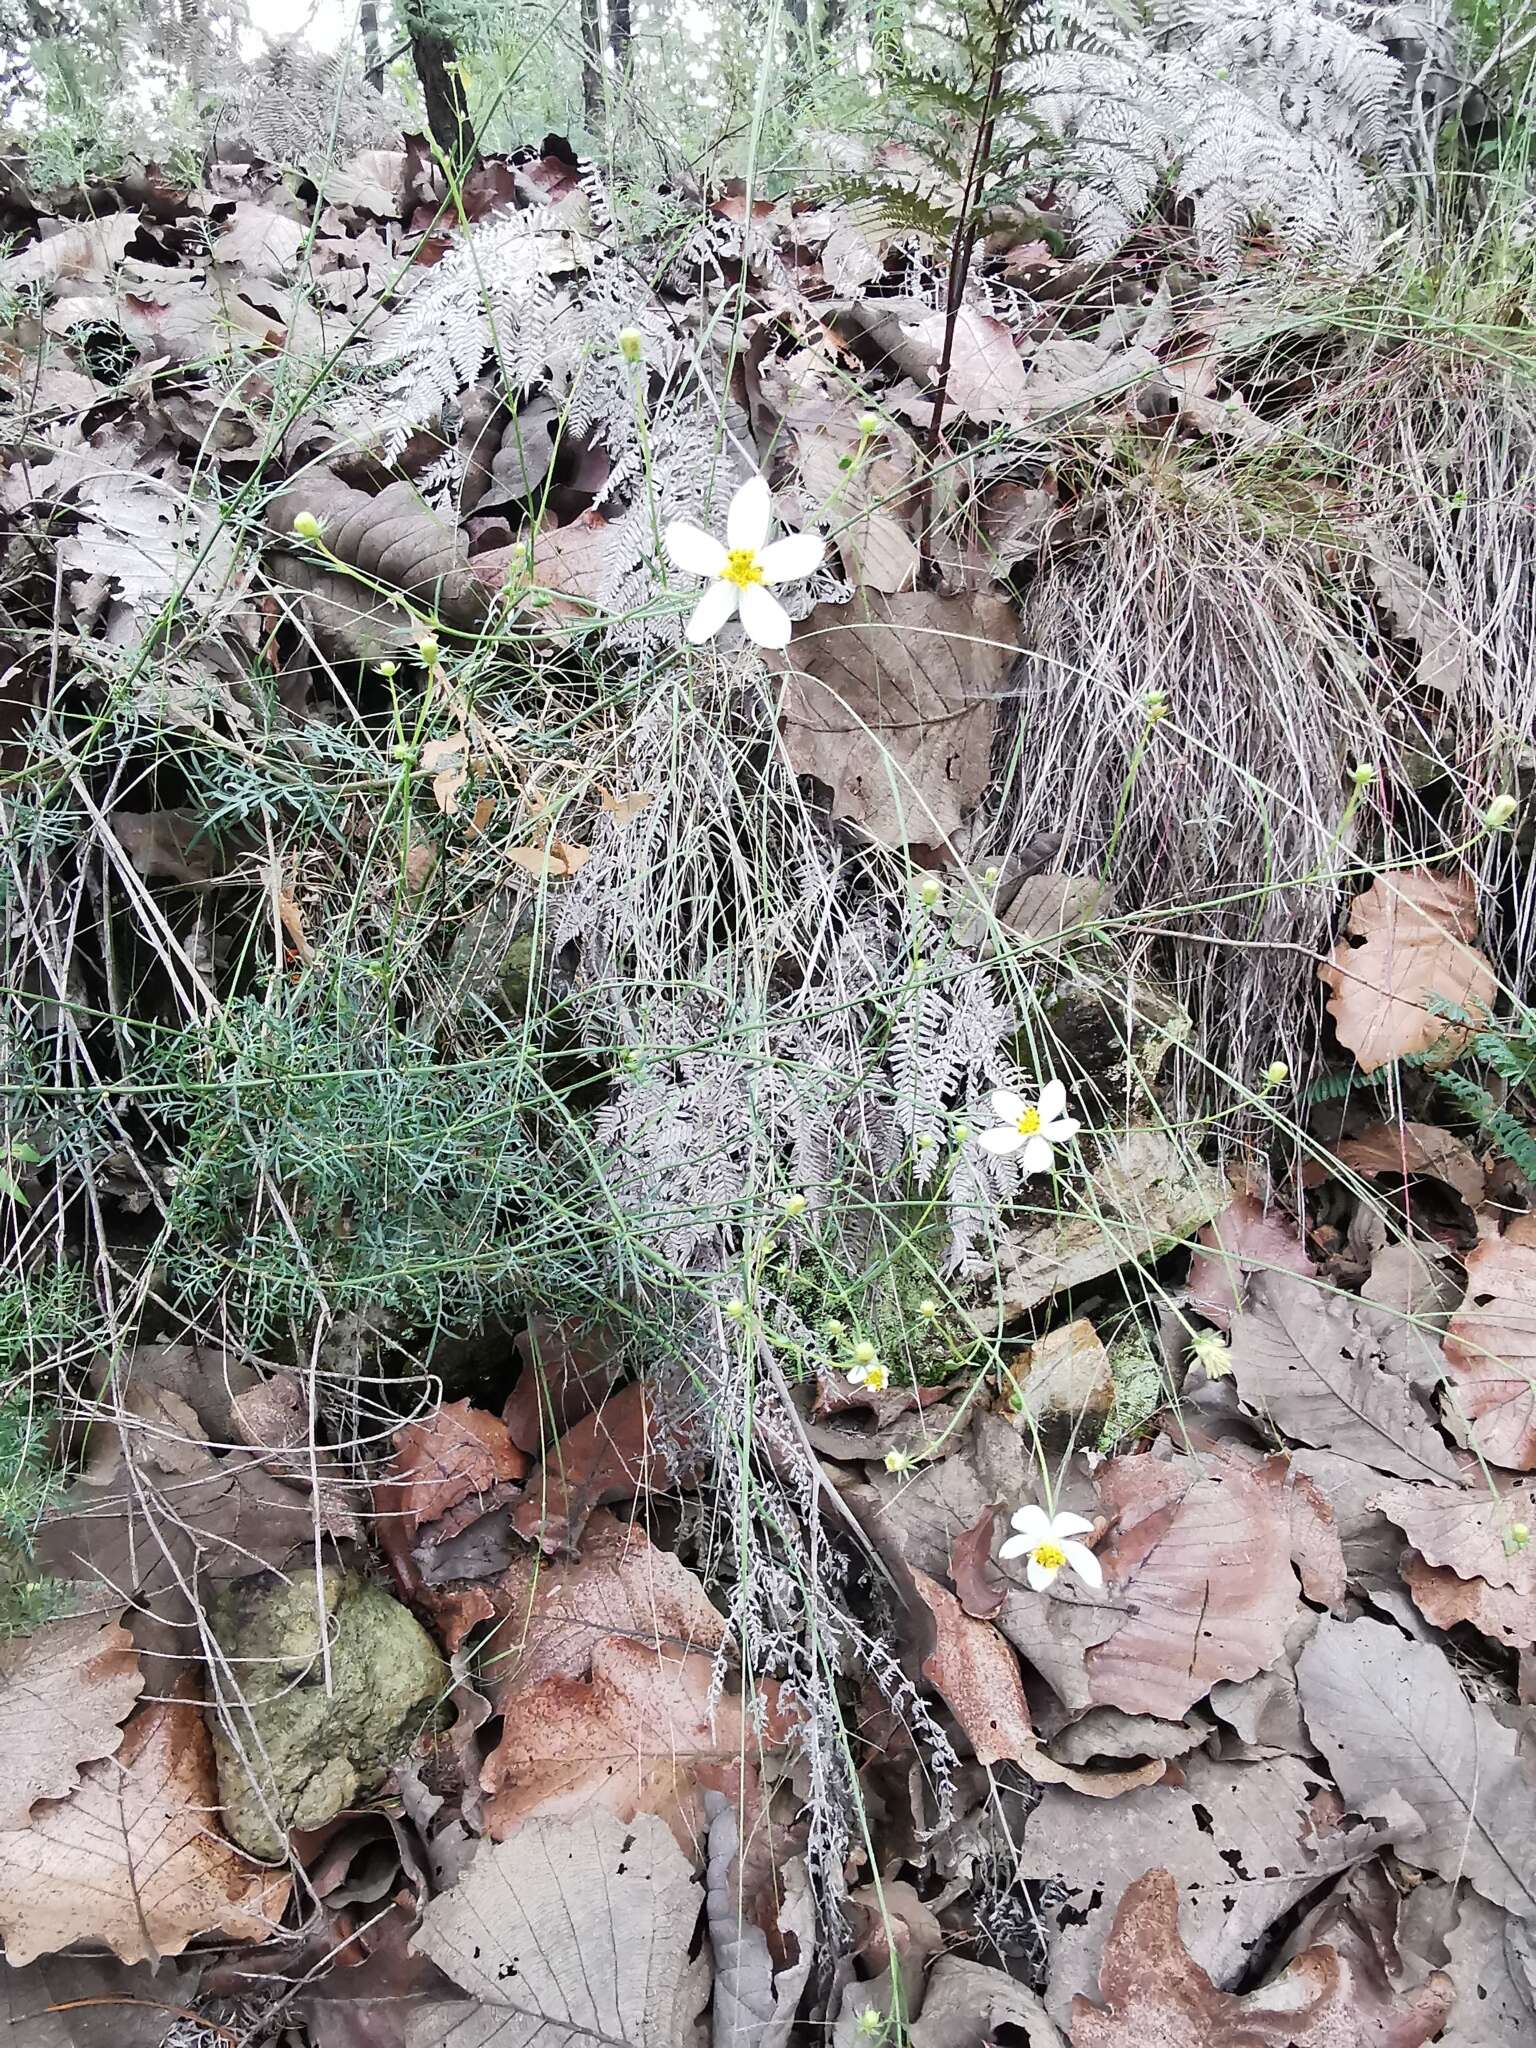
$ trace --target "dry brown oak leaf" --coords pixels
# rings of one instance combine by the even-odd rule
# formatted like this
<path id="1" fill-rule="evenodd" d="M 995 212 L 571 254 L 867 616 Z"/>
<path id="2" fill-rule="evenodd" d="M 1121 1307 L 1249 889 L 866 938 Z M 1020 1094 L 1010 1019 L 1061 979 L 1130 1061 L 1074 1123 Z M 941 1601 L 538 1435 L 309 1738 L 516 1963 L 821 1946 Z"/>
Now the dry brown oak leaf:
<path id="1" fill-rule="evenodd" d="M 1467 1424 L 1472 1444 L 1493 1464 L 1522 1472 L 1536 1470 L 1536 1217 L 1514 1217 L 1501 1237 L 1485 1237 L 1466 1258 L 1467 1292 L 1447 1331 L 1444 1348 L 1450 1375 L 1446 1396 L 1451 1412 Z"/>
<path id="2" fill-rule="evenodd" d="M 1242 1402 L 1287 1439 L 1343 1455 L 1400 1479 L 1460 1482 L 1458 1463 L 1415 1394 L 1412 1381 L 1424 1372 L 1426 1337 L 1403 1319 L 1349 1296 L 1333 1294 L 1297 1276 L 1273 1271 L 1254 1278 L 1244 1307 L 1231 1326 L 1231 1367 Z"/>
<path id="3" fill-rule="evenodd" d="M 463 1400 L 443 1405 L 430 1417 L 405 1425 L 395 1433 L 393 1454 L 372 1496 L 381 1543 L 402 1582 L 412 1591 L 419 1579 L 409 1555 L 420 1532 L 466 1501 L 489 1504 L 488 1497 L 500 1498 L 528 1473 L 529 1460 L 514 1444 L 502 1419 Z"/>
<path id="4" fill-rule="evenodd" d="M 620 1332 L 575 1316 L 557 1321 L 537 1313 L 513 1341 L 522 1369 L 501 1414 L 515 1444 L 535 1458 L 541 1456 L 557 1439 L 601 1403 L 622 1371 Z"/>
<path id="5" fill-rule="evenodd" d="M 288 535 L 298 514 L 308 513 L 320 521 L 325 549 L 364 579 L 359 599 L 371 584 L 412 599 L 451 626 L 474 630 L 488 615 L 490 594 L 473 573 L 456 526 L 428 505 L 409 481 L 394 481 L 375 496 L 354 489 L 328 473 L 318 470 L 287 486 L 270 500 L 265 514 L 269 527 Z"/>
<path id="6" fill-rule="evenodd" d="M 1371 1072 L 1401 1057 L 1437 1050 L 1452 1058 L 1465 1042 L 1468 1033 L 1430 1011 L 1429 998 L 1435 996 L 1475 1014 L 1492 1008 L 1498 984 L 1489 962 L 1471 943 L 1477 933 L 1476 891 L 1471 877 L 1413 868 L 1378 877 L 1351 905 L 1346 933 L 1318 973 L 1331 992 L 1327 1004 L 1340 1043 L 1353 1053 L 1362 1071 Z"/>
<path id="7" fill-rule="evenodd" d="M 545 1815 L 575 1816 L 602 1807 L 624 1820 L 649 1812 L 664 1819 L 685 1851 L 701 1860 L 708 1827 L 703 1795 L 710 1789 L 747 1804 L 741 1827 L 747 1834 L 758 1795 L 758 1765 L 783 1739 L 769 1688 L 767 1726 L 756 1728 L 741 1698 L 713 1699 L 714 1658 L 707 1656 L 667 1656 L 652 1645 L 615 1635 L 595 1646 L 588 1678 L 554 1676 L 518 1692 L 501 1740 L 481 1771 L 486 1831 L 497 1841 L 529 1818 Z"/>
<path id="8" fill-rule="evenodd" d="M 1452 1881 L 1464 1878 L 1490 1901 L 1526 1918 L 1536 1916 L 1536 1791 L 1513 1733 L 1485 1705 L 1468 1700 L 1444 1651 L 1437 1644 L 1412 1642 L 1388 1624 L 1364 1618 L 1348 1624 L 1325 1616 L 1297 1663 L 1298 1687 L 1307 1726 L 1351 1812 L 1392 1820 L 1398 1832 L 1393 1846 L 1399 1859 Z M 1404 1801 L 1422 1825 L 1415 1829 L 1402 1827 Z"/>
<path id="9" fill-rule="evenodd" d="M 655 1424 L 650 1397 L 640 1382 L 632 1382 L 605 1401 L 600 1409 L 575 1424 L 547 1453 L 543 1463 L 529 1478 L 512 1524 L 520 1536 L 539 1543 L 547 1554 L 575 1554 L 592 1511 L 598 1506 L 687 1482 L 691 1471 L 688 1446 L 673 1437 L 664 1442 Z"/>
<path id="10" fill-rule="evenodd" d="M 1067 1785 L 1090 1797 L 1112 1798 L 1160 1779 L 1167 1769 L 1166 1760 L 1156 1759 L 1130 1770 L 1097 1772 L 1076 1769 L 1046 1755 L 1035 1736 L 1017 1658 L 1005 1638 L 991 1622 L 970 1617 L 952 1594 L 915 1568 L 909 1567 L 915 1588 L 932 1616 L 935 1644 L 922 1663 L 922 1673 L 951 1710 L 981 1765 L 1014 1761 L 1034 1780 Z"/>
<path id="11" fill-rule="evenodd" d="M 275 1931 L 289 1897 L 289 1877 L 252 1862 L 219 1833 L 213 1818 L 218 1802 L 212 1747 L 199 1706 L 180 1700 L 147 1705 L 128 1722 L 117 1756 L 88 1765 L 73 1796 L 39 1808 L 27 1829 L 0 1833 L 0 1926 L 7 1961 L 15 1967 L 79 1941 L 106 1945 L 126 1963 L 179 1954 L 198 1936 L 217 1933 L 236 1941 L 263 1941 Z"/>
<path id="12" fill-rule="evenodd" d="M 1266 1209 L 1250 1195 L 1239 1191 L 1222 1214 L 1200 1231 L 1186 1282 L 1190 1306 L 1224 1329 L 1239 1309 L 1245 1283 L 1256 1271 L 1287 1270 L 1311 1277 L 1315 1271 L 1294 1220 L 1276 1208 Z"/>
<path id="13" fill-rule="evenodd" d="M 468 1996 L 464 2004 L 434 2004 L 416 2015 L 407 2038 L 408 2048 L 665 2048 L 695 2048 L 698 2018 L 709 1997 L 709 1967 L 703 1955 L 690 1959 L 702 1898 L 690 1866 L 660 1821 L 647 1815 L 626 1824 L 598 1809 L 576 1819 L 530 1819 L 502 1843 L 485 1843 L 456 1885 L 429 1903 L 412 1948 L 428 1956 Z"/>
<path id="14" fill-rule="evenodd" d="M 1008 671 L 1017 656 L 1016 620 L 1010 603 L 996 592 L 978 592 L 947 599 L 929 591 L 891 595 L 860 588 L 851 605 L 820 604 L 797 630 L 787 663 L 782 742 L 791 769 L 830 788 L 832 814 L 883 845 L 945 847 L 988 789 L 998 705 Z"/>
<path id="15" fill-rule="evenodd" d="M 24 1829 L 30 1811 L 41 1799 L 58 1800 L 75 1791 L 81 1766 L 113 1755 L 121 1739 L 121 1725 L 137 1701 L 144 1682 L 132 1638 L 116 1621 L 84 1616 L 49 1623 L 31 1635 L 0 1643 L 0 1830 Z"/>
<path id="16" fill-rule="evenodd" d="M 1439 1972 L 1416 1991 L 1398 1998 L 1374 1987 L 1363 1997 L 1361 1980 L 1346 1958 L 1328 1945 L 1316 1945 L 1295 1956 L 1272 1982 L 1240 1996 L 1217 1989 L 1188 1953 L 1179 1935 L 1178 1890 L 1169 1872 L 1155 1868 L 1130 1887 L 1120 1905 L 1100 1969 L 1100 2005 L 1080 1996 L 1074 2000 L 1071 2030 L 1073 2048 L 1422 2048 L 1442 2026 L 1450 2003 L 1450 1984 Z"/>
<path id="17" fill-rule="evenodd" d="M 1192 1458 L 1150 1452 L 1105 1461 L 1093 1478 L 1112 1527 L 1097 1551 L 1107 1579 L 1102 1602 L 1114 1630 L 1085 1653 L 1091 1703 L 1178 1720 L 1220 1680 L 1243 1680 L 1277 1663 L 1284 1654 L 1286 1633 L 1299 1611 L 1299 1590 L 1291 1553 L 1316 1542 L 1315 1529 L 1297 1546 L 1284 1492 L 1262 1473 L 1214 1457 Z"/>
<path id="18" fill-rule="evenodd" d="M 709 1600 L 699 1579 L 672 1553 L 655 1547 L 639 1524 L 599 1509 L 591 1516 L 578 1559 L 549 1561 L 530 1555 L 517 1558 L 486 1591 L 498 1625 L 478 1647 L 476 1660 L 482 1683 L 498 1713 L 507 1713 L 512 1696 L 553 1677 L 586 1678 L 595 1652 L 609 1636 L 624 1636 L 672 1655 L 716 1653 L 727 1639 L 724 1619 Z"/>

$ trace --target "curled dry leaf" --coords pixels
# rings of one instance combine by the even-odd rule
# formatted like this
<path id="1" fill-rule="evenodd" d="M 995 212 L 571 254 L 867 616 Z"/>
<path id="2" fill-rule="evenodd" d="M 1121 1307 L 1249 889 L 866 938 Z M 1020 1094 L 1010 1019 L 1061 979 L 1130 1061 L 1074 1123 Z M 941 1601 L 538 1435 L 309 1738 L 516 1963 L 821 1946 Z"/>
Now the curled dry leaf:
<path id="1" fill-rule="evenodd" d="M 59 1800 L 73 1791 L 79 1781 L 81 1766 L 113 1755 L 121 1739 L 120 1726 L 140 1695 L 143 1679 L 131 1637 L 116 1621 L 84 1616 L 51 1622 L 31 1635 L 0 1642 L 0 1830 L 24 1829 L 30 1810 L 41 1800 Z"/>
<path id="2" fill-rule="evenodd" d="M 1400 1859 L 1454 1881 L 1464 1877 L 1491 1901 L 1525 1917 L 1536 1916 L 1536 1790 L 1519 1755 L 1517 1739 L 1485 1705 L 1469 1702 L 1445 1654 L 1436 1644 L 1411 1642 L 1390 1625 L 1365 1618 L 1349 1624 L 1325 1617 L 1297 1663 L 1297 1677 L 1308 1729 L 1328 1761 L 1340 1793 L 1354 1813 L 1399 1820 L 1405 1800 L 1421 1824 L 1417 1830 L 1400 1832 L 1394 1846 Z"/>
<path id="3" fill-rule="evenodd" d="M 252 1863 L 218 1833 L 211 1817 L 219 1802 L 211 1743 L 198 1705 L 182 1701 L 150 1704 L 130 1719 L 117 1755 L 88 1765 L 73 1796 L 41 1807 L 26 1830 L 0 1834 L 0 1922 L 7 1962 L 16 1967 L 75 1942 L 104 1943 L 126 1963 L 179 1954 L 197 1936 L 219 1932 L 231 1940 L 262 1941 L 274 1933 L 290 1892 L 289 1877 Z"/>
<path id="4" fill-rule="evenodd" d="M 987 1507 L 973 1526 L 954 1539 L 950 1555 L 950 1577 L 965 1613 L 976 1620 L 991 1620 L 1005 1603 L 1008 1588 L 991 1565 L 998 1517 L 1002 1510 L 1000 1505 Z"/>
<path id="5" fill-rule="evenodd" d="M 923 1661 L 922 1672 L 952 1711 L 980 1763 L 1014 1762 L 1037 1781 L 1069 1785 L 1089 1797 L 1113 1798 L 1163 1777 L 1167 1764 L 1157 1758 L 1131 1770 L 1096 1773 L 1056 1762 L 1040 1746 L 1034 1733 L 1017 1659 L 1006 1640 L 992 1624 L 967 1617 L 955 1597 L 915 1568 L 911 1577 L 934 1622 L 935 1646 Z"/>
<path id="6" fill-rule="evenodd" d="M 1536 2040 L 1536 1981 L 1522 1937 L 1529 1938 L 1530 1923 L 1517 1920 L 1470 1891 L 1463 1892 L 1456 1926 L 1447 1938 L 1447 1971 L 1455 1990 L 1455 2003 L 1439 2048 L 1485 2048 Z"/>
<path id="7" fill-rule="evenodd" d="M 717 2048 L 786 2048 L 815 1954 L 815 1904 L 803 1859 L 793 1858 L 781 1872 L 782 1896 L 774 1922 L 768 1930 L 757 1924 L 741 1885 L 738 1820 L 729 1802 L 713 1793 L 705 1796 L 711 1812 L 706 1881 L 707 1922 L 714 1963 L 712 2038 Z"/>
<path id="8" fill-rule="evenodd" d="M 1400 1529 L 1429 1566 L 1447 1570 L 1465 1580 L 1479 1579 L 1494 1587 L 1511 1589 L 1523 1596 L 1536 1597 L 1536 1546 L 1517 1546 L 1510 1538 L 1515 1523 L 1536 1527 L 1536 1482 L 1515 1483 L 1494 1494 L 1484 1484 L 1458 1491 L 1427 1485 L 1402 1485 L 1381 1489 L 1372 1504 Z"/>
<path id="9" fill-rule="evenodd" d="M 522 1367 L 502 1414 L 514 1442 L 530 1455 L 539 1456 L 572 1425 L 590 1413 L 607 1394 L 622 1370 L 618 1331 L 576 1316 L 557 1321 L 536 1312 L 513 1342 Z"/>
<path id="10" fill-rule="evenodd" d="M 457 1885 L 428 1904 L 412 1948 L 430 1958 L 474 2003 L 467 2005 L 438 2004 L 417 2014 L 408 2036 L 409 2048 L 442 2048 L 445 2043 L 481 2044 L 485 2048 L 623 2048 L 675 2048 L 694 2039 L 696 2022 L 709 1994 L 708 1963 L 690 1957 L 702 1898 L 691 1868 L 661 1823 L 647 1815 L 625 1825 L 596 1809 L 574 1820 L 530 1819 L 504 1842 L 484 1844 Z"/>
<path id="11" fill-rule="evenodd" d="M 1471 943 L 1477 932 L 1476 891 L 1471 877 L 1414 869 L 1379 877 L 1351 905 L 1346 935 L 1318 973 L 1331 992 L 1327 1004 L 1340 1042 L 1354 1053 L 1360 1068 L 1369 1073 L 1403 1056 L 1436 1051 L 1453 1058 L 1468 1034 L 1430 1011 L 1429 998 L 1435 996 L 1474 1013 L 1492 1008 L 1498 981 L 1488 961 Z"/>
<path id="12" fill-rule="evenodd" d="M 1365 1176 L 1389 1175 L 1399 1180 L 1420 1174 L 1443 1182 L 1474 1209 L 1482 1202 L 1486 1177 L 1467 1146 L 1451 1133 L 1431 1124 L 1406 1121 L 1378 1124 L 1335 1147 L 1338 1160 Z"/>
<path id="13" fill-rule="evenodd" d="M 1317 1944 L 1291 1959 L 1276 1980 L 1240 1996 L 1219 1990 L 1189 1954 L 1180 1936 L 1178 1887 L 1167 1869 L 1154 1869 L 1130 1887 L 1120 1905 L 1100 1970 L 1100 2005 L 1080 1996 L 1074 2001 L 1071 2032 L 1074 2048 L 1241 2048 L 1421 2048 L 1442 2026 L 1452 1997 L 1450 1983 L 1439 1973 L 1417 1990 L 1365 2014 L 1351 1964 L 1334 1948 Z"/>
<path id="14" fill-rule="evenodd" d="M 1344 1455 L 1401 1479 L 1457 1481 L 1456 1461 L 1426 1413 L 1419 1407 L 1410 1381 L 1421 1368 L 1424 1339 L 1398 1317 L 1286 1274 L 1272 1272 L 1254 1279 L 1244 1311 L 1231 1324 L 1231 1363 L 1241 1399 L 1285 1437 Z"/>
<path id="15" fill-rule="evenodd" d="M 563 840 L 553 833 L 541 844 L 508 849 L 506 856 L 511 862 L 538 880 L 562 880 L 572 876 L 589 858 L 589 849 Z"/>
<path id="16" fill-rule="evenodd" d="M 1240 1306 L 1245 1283 L 1257 1272 L 1280 1270 L 1311 1277 L 1315 1271 L 1294 1220 L 1275 1207 L 1265 1208 L 1250 1193 L 1238 1191 L 1222 1214 L 1200 1231 L 1186 1282 L 1190 1306 L 1222 1328 L 1227 1328 Z"/>
<path id="17" fill-rule="evenodd" d="M 654 1643 L 609 1635 L 592 1648 L 589 1678 L 551 1677 L 518 1691 L 501 1740 L 482 1770 L 486 1831 L 498 1841 L 535 1814 L 575 1816 L 599 1806 L 627 1821 L 642 1813 L 660 1815 L 688 1853 L 698 1855 L 708 1830 L 703 1798 L 706 1789 L 756 1806 L 758 1762 L 775 1739 L 752 1723 L 740 1699 L 714 1697 L 714 1658 L 663 1654 Z"/>
<path id="18" fill-rule="evenodd" d="M 466 1502 L 481 1510 L 504 1499 L 529 1470 L 529 1459 L 514 1445 L 502 1419 L 465 1401 L 444 1404 L 428 1419 L 407 1424 L 395 1433 L 393 1454 L 372 1495 L 380 1541 L 406 1593 L 415 1593 L 419 1578 L 410 1554 L 421 1532 Z"/>
<path id="19" fill-rule="evenodd" d="M 291 534 L 294 518 L 305 511 L 320 520 L 326 549 L 368 583 L 408 597 L 451 626 L 472 629 L 483 623 L 488 611 L 488 595 L 463 554 L 463 542 L 454 524 L 434 511 L 407 480 L 396 481 L 374 496 L 353 489 L 326 472 L 313 472 L 276 493 L 267 507 L 267 523 L 280 534 Z"/>
<path id="20" fill-rule="evenodd" d="M 1467 1292 L 1447 1331 L 1444 1348 L 1450 1376 L 1446 1399 L 1453 1413 L 1468 1425 L 1471 1442 L 1491 1463 L 1522 1472 L 1536 1470 L 1536 1219 L 1523 1215 L 1512 1220 L 1502 1237 L 1487 1237 L 1467 1256 Z"/>
<path id="21" fill-rule="evenodd" d="M 1036 1994 L 1001 1969 L 944 1954 L 935 1962 L 923 1994 L 921 2012 L 906 2034 L 909 2048 L 982 2048 L 999 2039 L 1027 2041 L 1029 2048 L 1065 2048 Z"/>
<path id="22" fill-rule="evenodd" d="M 422 746 L 420 758 L 421 772 L 431 778 L 433 797 L 441 814 L 451 815 L 456 811 L 459 794 L 469 776 L 469 743 L 467 735 L 460 733 L 449 737 L 429 740 Z"/>
<path id="23" fill-rule="evenodd" d="M 520 1535 L 539 1542 L 546 1552 L 574 1554 L 594 1507 L 686 1481 L 688 1470 L 685 1453 L 675 1444 L 664 1446 L 656 1429 L 647 1392 L 638 1381 L 613 1394 L 596 1413 L 577 1423 L 547 1454 L 544 1464 L 530 1478 L 513 1523 Z"/>
<path id="24" fill-rule="evenodd" d="M 947 600 L 927 591 L 888 595 L 864 590 L 851 605 L 819 605 L 798 629 L 788 654 L 789 680 L 784 703 L 783 742 L 790 767 L 830 788 L 832 814 L 886 845 L 945 846 L 987 790 L 999 695 L 1008 669 L 1017 654 L 1016 621 L 1009 603 L 997 593 L 979 592 Z"/>

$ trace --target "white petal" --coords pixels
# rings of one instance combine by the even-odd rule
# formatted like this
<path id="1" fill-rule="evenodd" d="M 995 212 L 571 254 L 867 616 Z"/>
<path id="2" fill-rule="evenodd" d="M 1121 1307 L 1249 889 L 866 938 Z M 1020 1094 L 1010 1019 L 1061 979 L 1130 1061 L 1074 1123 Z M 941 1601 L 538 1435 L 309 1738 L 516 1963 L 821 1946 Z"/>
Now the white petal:
<path id="1" fill-rule="evenodd" d="M 1043 1508 L 1032 1504 L 1021 1507 L 1011 1518 L 1011 1526 L 1032 1546 L 1050 1538 L 1052 1534 L 1052 1520 Z"/>
<path id="2" fill-rule="evenodd" d="M 665 546 L 674 565 L 686 573 L 715 577 L 726 567 L 727 551 L 721 543 L 696 525 L 685 521 L 677 521 L 668 526 L 664 536 Z"/>
<path id="3" fill-rule="evenodd" d="M 758 557 L 758 564 L 767 582 L 774 584 L 808 577 L 819 566 L 826 552 L 826 543 L 819 534 L 799 533 L 785 536 L 761 548 Z"/>
<path id="4" fill-rule="evenodd" d="M 1031 1557 L 1026 1569 L 1026 1577 L 1031 1588 L 1037 1591 L 1044 1591 L 1053 1583 L 1059 1568 L 1042 1564 L 1037 1558 Z"/>
<path id="5" fill-rule="evenodd" d="M 1064 1512 L 1056 1515 L 1050 1523 L 1050 1536 L 1058 1541 L 1090 1532 L 1094 1526 L 1091 1520 L 1078 1515 Z"/>
<path id="6" fill-rule="evenodd" d="M 1053 1163 L 1052 1145 L 1042 1136 L 1037 1134 L 1029 1137 L 1024 1143 L 1022 1166 L 1026 1175 L 1042 1174 L 1050 1171 Z"/>
<path id="7" fill-rule="evenodd" d="M 694 644 L 699 644 L 713 637 L 733 615 L 736 609 L 738 593 L 735 585 L 721 581 L 712 583 L 707 587 L 693 610 L 685 630 L 685 639 Z"/>
<path id="8" fill-rule="evenodd" d="M 1095 1589 L 1103 1589 L 1104 1577 L 1099 1560 L 1093 1552 L 1080 1543 L 1068 1541 L 1061 1545 L 1067 1561 L 1082 1580 Z"/>
<path id="9" fill-rule="evenodd" d="M 727 546 L 732 550 L 745 549 L 755 551 L 760 550 L 767 538 L 771 519 L 771 494 L 765 478 L 758 474 L 748 479 L 733 496 L 727 514 Z"/>
<path id="10" fill-rule="evenodd" d="M 1082 1127 L 1078 1120 L 1065 1117 L 1042 1123 L 1040 1135 L 1055 1143 L 1065 1143 L 1078 1134 Z"/>
<path id="11" fill-rule="evenodd" d="M 786 647 L 791 636 L 792 622 L 783 607 L 762 584 L 745 585 L 740 594 L 742 625 L 749 637 L 762 647 L 776 649 Z"/>
<path id="12" fill-rule="evenodd" d="M 1016 1125 L 1029 1106 L 1021 1096 L 1006 1090 L 996 1090 L 990 1096 L 991 1109 L 1000 1121 Z"/>
<path id="13" fill-rule="evenodd" d="M 999 1126 L 976 1134 L 976 1142 L 986 1151 L 996 1156 L 1006 1156 L 1019 1150 L 1028 1143 L 1015 1126 Z"/>
<path id="14" fill-rule="evenodd" d="M 1067 1093 L 1064 1083 L 1052 1078 L 1041 1088 L 1037 1104 L 1042 1124 L 1047 1123 L 1061 1116 L 1066 1109 Z"/>
<path id="15" fill-rule="evenodd" d="M 1032 1547 L 1032 1540 L 1024 1536 L 1009 1536 L 1000 1546 L 997 1554 L 999 1561 L 1006 1561 L 1029 1552 Z"/>

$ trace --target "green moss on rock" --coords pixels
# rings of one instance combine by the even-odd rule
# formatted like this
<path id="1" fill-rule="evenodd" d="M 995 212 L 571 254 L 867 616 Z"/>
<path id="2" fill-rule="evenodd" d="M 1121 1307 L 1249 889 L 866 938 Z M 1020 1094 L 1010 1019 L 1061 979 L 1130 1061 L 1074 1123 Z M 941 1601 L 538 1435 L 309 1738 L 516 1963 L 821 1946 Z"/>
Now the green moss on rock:
<path id="1" fill-rule="evenodd" d="M 273 1861 L 285 1854 L 287 1829 L 315 1827 L 378 1788 L 391 1764 L 407 1753 L 440 1706 L 451 1679 L 434 1641 L 402 1605 L 354 1573 L 309 1571 L 263 1572 L 223 1587 L 210 1604 L 209 1621 L 226 1665 L 219 1682 L 226 1712 L 210 1711 L 224 1824 L 232 1838 L 252 1854 Z"/>

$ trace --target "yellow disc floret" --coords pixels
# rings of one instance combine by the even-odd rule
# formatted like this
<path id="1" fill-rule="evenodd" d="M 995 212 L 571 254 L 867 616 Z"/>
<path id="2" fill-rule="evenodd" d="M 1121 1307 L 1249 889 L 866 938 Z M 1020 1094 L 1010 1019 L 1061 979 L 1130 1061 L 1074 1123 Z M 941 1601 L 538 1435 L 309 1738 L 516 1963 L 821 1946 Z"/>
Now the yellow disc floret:
<path id="1" fill-rule="evenodd" d="M 761 583 L 765 580 L 754 549 L 738 548 L 729 550 L 725 568 L 720 572 L 721 580 L 742 588 Z"/>
<path id="2" fill-rule="evenodd" d="M 1020 1134 L 1026 1137 L 1037 1135 L 1041 1126 L 1041 1116 L 1037 1107 L 1025 1108 L 1018 1118 L 1016 1126 Z"/>
<path id="3" fill-rule="evenodd" d="M 1036 1546 L 1032 1554 L 1033 1560 L 1043 1568 L 1054 1571 L 1060 1570 L 1067 1563 L 1066 1554 L 1054 1541 L 1046 1540 Z"/>

